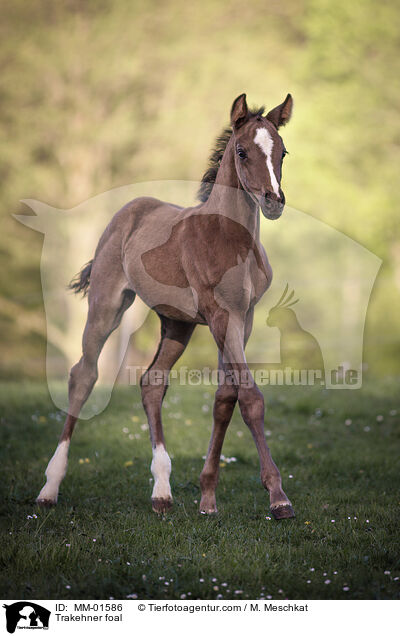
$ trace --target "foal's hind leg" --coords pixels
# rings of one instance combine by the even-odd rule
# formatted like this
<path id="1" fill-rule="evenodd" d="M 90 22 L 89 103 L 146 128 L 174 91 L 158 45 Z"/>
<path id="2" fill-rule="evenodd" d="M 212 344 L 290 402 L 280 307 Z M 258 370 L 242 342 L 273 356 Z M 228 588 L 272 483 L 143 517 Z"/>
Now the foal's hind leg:
<path id="1" fill-rule="evenodd" d="M 82 347 L 83 354 L 79 362 L 71 369 L 69 383 L 69 405 L 67 418 L 56 450 L 46 469 L 46 483 L 37 497 L 37 503 L 42 506 L 51 506 L 57 503 L 58 493 L 61 482 L 66 474 L 70 441 L 80 410 L 88 398 L 98 377 L 97 361 L 104 344 L 113 330 L 118 327 L 124 312 L 132 303 L 135 297 L 134 292 L 123 288 L 124 281 L 119 275 L 118 280 L 108 281 L 107 286 L 100 281 L 91 286 L 88 317 L 83 336 Z M 111 291 L 111 281 L 115 289 Z"/>
<path id="2" fill-rule="evenodd" d="M 182 354 L 186 347 L 196 325 L 173 320 L 160 316 L 161 322 L 161 340 L 155 358 L 141 380 L 141 388 L 143 405 L 148 419 L 153 456 L 151 468 L 154 479 L 154 485 L 152 495 L 152 507 L 155 512 L 162 513 L 172 506 L 172 497 L 169 480 L 171 469 L 171 462 L 165 446 L 161 416 L 162 402 L 166 392 L 169 371 Z"/>

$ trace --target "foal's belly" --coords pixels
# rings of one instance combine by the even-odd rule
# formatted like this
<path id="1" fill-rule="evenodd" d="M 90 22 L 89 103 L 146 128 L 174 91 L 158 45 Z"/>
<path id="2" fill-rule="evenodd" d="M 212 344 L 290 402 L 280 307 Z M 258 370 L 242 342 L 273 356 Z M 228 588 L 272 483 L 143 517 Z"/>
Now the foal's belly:
<path id="1" fill-rule="evenodd" d="M 165 304 L 157 304 L 151 308 L 160 315 L 164 316 L 170 319 L 179 321 L 203 325 L 208 325 L 207 321 L 198 311 L 193 317 L 193 313 L 187 313 L 184 311 L 171 305 Z"/>

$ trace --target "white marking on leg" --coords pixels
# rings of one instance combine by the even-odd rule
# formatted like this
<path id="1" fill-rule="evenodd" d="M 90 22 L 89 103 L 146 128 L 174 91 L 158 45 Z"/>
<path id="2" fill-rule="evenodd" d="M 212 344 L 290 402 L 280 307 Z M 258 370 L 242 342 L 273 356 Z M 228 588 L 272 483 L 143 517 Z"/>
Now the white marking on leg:
<path id="1" fill-rule="evenodd" d="M 172 497 L 169 480 L 171 472 L 171 460 L 165 448 L 161 443 L 153 449 L 153 459 L 151 465 L 151 471 L 155 481 L 152 496 L 153 499 L 172 499 Z"/>
<path id="2" fill-rule="evenodd" d="M 266 163 L 269 173 L 270 177 L 271 185 L 275 194 L 280 198 L 279 189 L 279 184 L 276 178 L 273 167 L 272 160 L 273 140 L 268 130 L 261 127 L 257 129 L 254 141 L 261 149 L 266 156 Z"/>
<path id="3" fill-rule="evenodd" d="M 62 480 L 65 476 L 67 470 L 68 460 L 68 455 L 70 440 L 63 440 L 58 446 L 47 467 L 45 474 L 47 479 L 46 483 L 39 494 L 37 500 L 46 500 L 55 503 L 57 502 L 59 487 Z"/>

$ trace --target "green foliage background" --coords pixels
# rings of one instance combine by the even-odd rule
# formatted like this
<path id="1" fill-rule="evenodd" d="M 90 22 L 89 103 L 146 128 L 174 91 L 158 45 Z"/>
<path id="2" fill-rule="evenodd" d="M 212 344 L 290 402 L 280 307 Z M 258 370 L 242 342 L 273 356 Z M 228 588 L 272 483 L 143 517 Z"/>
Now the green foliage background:
<path id="1" fill-rule="evenodd" d="M 42 236 L 17 223 L 10 215 L 28 211 L 18 200 L 31 197 L 61 208 L 71 207 L 97 194 L 128 183 L 162 179 L 200 179 L 214 138 L 227 121 L 233 97 L 245 91 L 253 103 L 275 107 L 290 90 L 296 100 L 293 121 L 285 132 L 285 143 L 291 154 L 285 165 L 285 191 L 288 204 L 327 222 L 366 246 L 384 260 L 371 300 L 365 337 L 365 356 L 372 374 L 389 374 L 399 372 L 400 249 L 398 171 L 400 132 L 398 109 L 400 92 L 399 3 L 386 1 L 270 0 L 189 3 L 182 0 L 107 0 L 89 1 L 16 0 L 1 4 L 0 35 L 0 201 L 2 231 L 0 235 L 0 324 L 2 339 L 0 362 L 2 377 L 44 377 L 45 344 L 46 334 L 39 273 Z M 150 318 L 143 333 L 141 346 L 154 348 L 158 325 Z"/>

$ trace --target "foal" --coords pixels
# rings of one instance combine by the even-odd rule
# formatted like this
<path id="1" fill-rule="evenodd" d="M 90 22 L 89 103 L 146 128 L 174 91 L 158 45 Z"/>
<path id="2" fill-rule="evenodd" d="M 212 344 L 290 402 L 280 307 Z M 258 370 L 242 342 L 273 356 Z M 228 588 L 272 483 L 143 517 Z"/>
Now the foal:
<path id="1" fill-rule="evenodd" d="M 173 505 L 169 481 L 171 464 L 165 445 L 161 417 L 162 402 L 167 388 L 167 374 L 184 351 L 197 324 L 208 325 L 218 347 L 220 373 L 213 414 L 214 422 L 208 453 L 200 477 L 201 493 L 200 512 L 217 513 L 215 493 L 218 479 L 220 456 L 226 431 L 237 401 L 244 420 L 252 434 L 259 454 L 262 484 L 269 491 L 271 511 L 275 519 L 292 518 L 294 514 L 290 501 L 282 489 L 280 473 L 272 459 L 264 434 L 264 400 L 248 369 L 244 349 L 252 328 L 254 306 L 271 284 L 272 272 L 260 240 L 259 207 L 267 219 L 280 218 L 286 200 L 280 187 L 282 163 L 286 151 L 277 129 L 289 121 L 292 110 L 291 95 L 264 117 L 261 111 L 250 111 L 244 93 L 234 101 L 231 111 L 231 127 L 219 139 L 199 191 L 200 205 L 187 209 L 148 197 L 140 197 L 125 205 L 113 218 L 100 239 L 94 258 L 80 273 L 71 286 L 76 292 L 88 292 L 88 316 L 83 338 L 81 359 L 71 370 L 69 384 L 69 409 L 59 444 L 46 470 L 47 481 L 36 500 L 41 505 L 56 504 L 60 484 L 66 472 L 70 441 L 77 418 L 97 379 L 97 361 L 106 339 L 119 324 L 124 312 L 134 301 L 136 294 L 159 315 L 161 322 L 161 339 L 155 358 L 141 381 L 142 401 L 148 419 L 153 455 L 151 469 L 154 479 L 152 508 L 161 514 Z"/>

